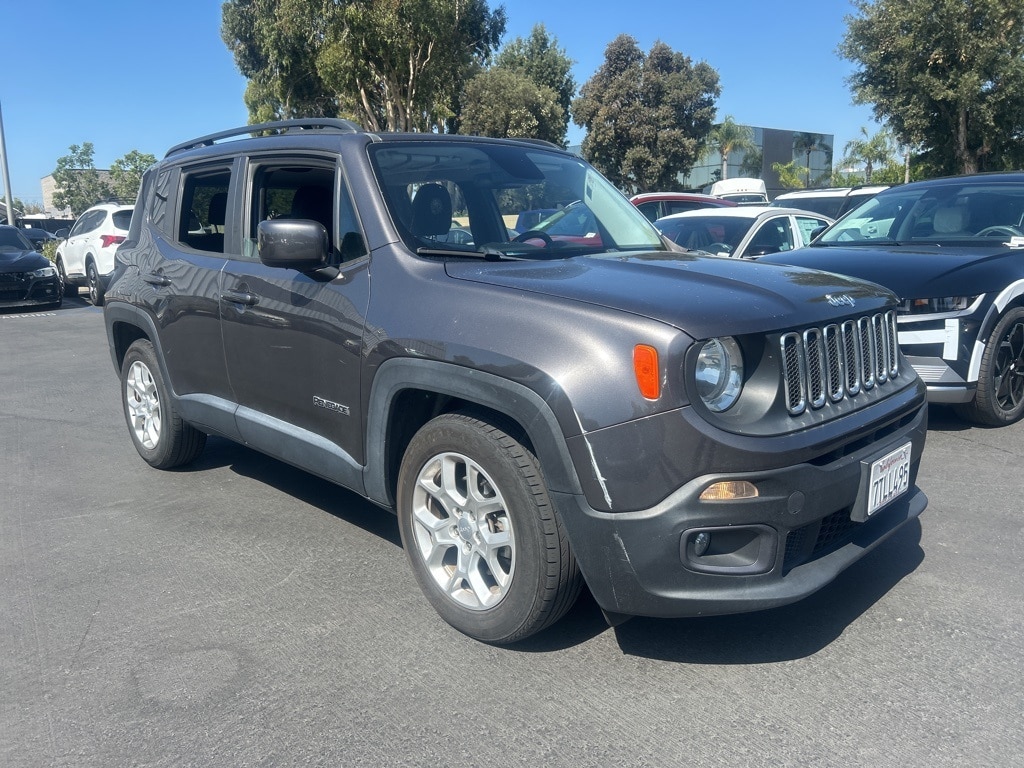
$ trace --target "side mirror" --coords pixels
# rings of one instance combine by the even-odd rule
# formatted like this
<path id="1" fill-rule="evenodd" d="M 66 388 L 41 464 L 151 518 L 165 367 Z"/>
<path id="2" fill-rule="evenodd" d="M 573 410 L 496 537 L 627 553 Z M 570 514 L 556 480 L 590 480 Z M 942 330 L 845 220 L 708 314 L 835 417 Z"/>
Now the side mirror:
<path id="1" fill-rule="evenodd" d="M 257 230 L 257 249 L 260 260 L 265 266 L 292 269 L 302 272 L 315 271 L 326 266 L 330 248 L 328 234 L 322 224 L 311 220 L 289 220 L 278 219 L 259 222 Z"/>
<path id="2" fill-rule="evenodd" d="M 67 238 L 69 234 L 69 228 L 62 228 L 57 230 L 54 234 L 56 238 L 62 240 Z"/>

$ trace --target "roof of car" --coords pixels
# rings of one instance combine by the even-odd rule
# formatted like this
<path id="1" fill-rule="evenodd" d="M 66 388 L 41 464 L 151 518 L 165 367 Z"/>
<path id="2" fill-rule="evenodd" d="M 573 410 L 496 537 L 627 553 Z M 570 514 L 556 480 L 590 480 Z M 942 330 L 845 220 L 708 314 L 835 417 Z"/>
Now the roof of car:
<path id="1" fill-rule="evenodd" d="M 633 195 L 629 201 L 635 203 L 656 200 L 666 200 L 699 201 L 722 205 L 724 207 L 732 207 L 733 203 L 722 198 L 701 193 L 683 192 L 650 192 Z"/>
<path id="2" fill-rule="evenodd" d="M 776 207 L 761 205 L 755 206 L 738 206 L 733 208 L 702 209 L 682 212 L 662 217 L 659 221 L 689 218 L 714 217 L 728 217 L 753 219 L 763 215 L 801 215 L 830 220 L 829 217 L 817 213 L 796 208 Z"/>
<path id="3" fill-rule="evenodd" d="M 848 195 L 852 192 L 856 192 L 860 194 L 875 194 L 888 188 L 890 185 L 876 185 L 868 186 L 849 187 L 825 188 L 803 189 L 790 191 L 776 196 L 775 200 L 797 199 L 805 197 L 844 197 Z"/>
<path id="4" fill-rule="evenodd" d="M 252 140 L 287 145 L 289 138 L 293 144 L 297 138 L 302 141 L 317 137 L 321 139 L 345 136 L 361 136 L 366 141 L 380 142 L 384 141 L 455 142 L 468 143 L 493 142 L 517 144 L 527 143 L 558 151 L 567 151 L 553 143 L 537 139 L 520 138 L 506 139 L 456 134 L 369 132 L 352 121 L 333 118 L 304 118 L 293 120 L 276 121 L 243 126 L 191 139 L 173 146 L 166 152 L 165 158 L 199 149 L 207 149 L 236 141 Z"/>

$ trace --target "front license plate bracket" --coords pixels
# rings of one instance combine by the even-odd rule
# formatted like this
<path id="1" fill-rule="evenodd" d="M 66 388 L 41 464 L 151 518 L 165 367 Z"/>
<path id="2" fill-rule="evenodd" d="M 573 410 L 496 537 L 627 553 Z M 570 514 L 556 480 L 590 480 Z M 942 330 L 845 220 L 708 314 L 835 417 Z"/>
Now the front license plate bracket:
<path id="1" fill-rule="evenodd" d="M 861 480 L 860 491 L 851 512 L 851 520 L 855 522 L 864 522 L 896 499 L 902 496 L 909 490 L 911 469 L 912 442 L 908 442 L 881 456 L 861 461 Z"/>

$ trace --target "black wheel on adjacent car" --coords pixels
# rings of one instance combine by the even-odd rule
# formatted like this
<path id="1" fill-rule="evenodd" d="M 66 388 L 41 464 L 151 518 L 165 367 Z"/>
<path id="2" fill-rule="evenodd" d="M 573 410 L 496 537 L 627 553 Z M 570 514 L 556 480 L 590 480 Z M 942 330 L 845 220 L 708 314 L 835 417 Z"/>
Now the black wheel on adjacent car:
<path id="1" fill-rule="evenodd" d="M 78 294 L 78 288 L 73 284 L 68 279 L 62 259 L 59 256 L 56 261 L 56 265 L 61 285 L 63 297 L 76 297 Z"/>
<path id="2" fill-rule="evenodd" d="M 500 644 L 521 640 L 551 625 L 574 604 L 583 581 L 562 526 L 556 515 L 537 460 L 530 448 L 497 426 L 467 413 L 450 413 L 431 420 L 413 438 L 404 455 L 398 483 L 398 516 L 402 542 L 420 587 L 442 618 L 458 630 L 484 642 Z"/>
<path id="3" fill-rule="evenodd" d="M 152 343 L 144 338 L 134 342 L 127 351 L 121 369 L 121 388 L 124 411 L 131 438 L 140 456 L 152 466 L 161 469 L 173 468 L 193 461 L 203 451 L 207 435 L 183 421 L 176 411 L 169 396 L 169 389 L 161 374 Z"/>
<path id="4" fill-rule="evenodd" d="M 86 266 L 86 275 L 90 302 L 95 306 L 99 307 L 103 305 L 104 295 L 104 288 L 94 262 L 90 260 Z"/>
<path id="5" fill-rule="evenodd" d="M 963 416 L 978 423 L 996 426 L 1001 426 L 1015 422 L 1024 416 L 1024 308 L 1016 307 L 1007 312 L 998 322 L 987 343 L 981 361 L 977 391 L 974 401 L 962 408 Z"/>

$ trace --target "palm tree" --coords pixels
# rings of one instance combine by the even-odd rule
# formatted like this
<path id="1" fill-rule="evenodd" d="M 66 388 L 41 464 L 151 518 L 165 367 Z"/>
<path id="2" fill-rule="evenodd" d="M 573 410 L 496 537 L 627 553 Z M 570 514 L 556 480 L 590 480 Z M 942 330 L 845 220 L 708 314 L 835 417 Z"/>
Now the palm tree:
<path id="1" fill-rule="evenodd" d="M 892 140 L 888 132 L 884 128 L 872 136 L 868 134 L 866 127 L 860 126 L 860 137 L 847 142 L 844 148 L 844 165 L 851 165 L 862 162 L 865 167 L 865 183 L 870 184 L 871 176 L 875 166 L 884 164 L 892 160 L 894 153 Z"/>
<path id="2" fill-rule="evenodd" d="M 749 127 L 736 123 L 731 115 L 724 118 L 723 122 L 712 128 L 709 137 L 711 146 L 720 153 L 722 162 L 721 169 L 721 179 L 727 179 L 727 169 L 729 154 L 735 151 L 752 151 L 757 149 L 754 139 L 753 130 Z"/>
<path id="3" fill-rule="evenodd" d="M 825 141 L 822 135 L 814 133 L 801 132 L 794 134 L 794 153 L 798 152 L 803 153 L 805 157 L 806 179 L 806 186 L 810 188 L 811 182 L 810 175 L 811 171 L 810 164 L 810 156 L 815 151 L 824 151 L 829 158 L 833 149 Z"/>

